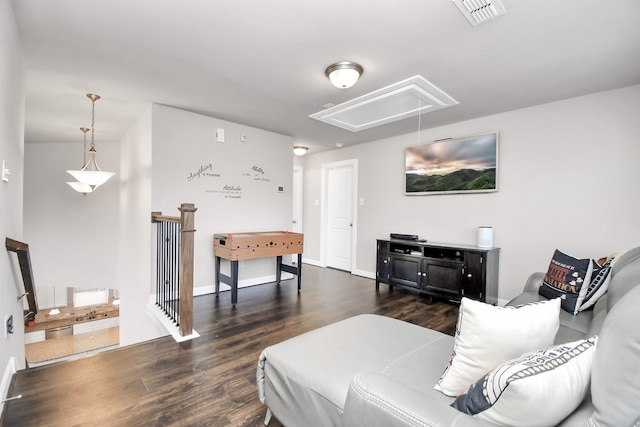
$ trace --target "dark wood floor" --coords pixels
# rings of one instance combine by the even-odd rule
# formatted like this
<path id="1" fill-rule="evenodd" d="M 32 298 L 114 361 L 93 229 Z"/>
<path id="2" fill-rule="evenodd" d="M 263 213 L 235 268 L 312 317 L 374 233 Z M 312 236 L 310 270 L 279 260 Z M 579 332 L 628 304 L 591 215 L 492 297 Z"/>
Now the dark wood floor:
<path id="1" fill-rule="evenodd" d="M 447 303 L 430 301 L 423 297 L 396 289 L 392 291 L 384 284 L 376 294 L 374 281 L 332 269 L 304 266 L 302 293 L 298 294 L 293 280 L 286 281 L 280 286 L 268 284 L 239 290 L 239 302 L 235 308 L 231 306 L 229 292 L 222 293 L 219 298 L 209 295 L 196 297 L 194 303 L 194 326 L 201 338 L 179 344 L 168 337 L 89 356 L 84 358 L 21 371 L 14 378 L 9 395 L 23 394 L 23 399 L 6 403 L 2 426 L 82 426 L 93 425 L 128 426 L 261 426 L 266 411 L 258 399 L 255 378 L 258 357 L 263 348 L 312 329 L 361 313 L 383 314 L 451 334 L 455 331 L 458 307 Z M 280 426 L 275 419 L 270 425 Z"/>

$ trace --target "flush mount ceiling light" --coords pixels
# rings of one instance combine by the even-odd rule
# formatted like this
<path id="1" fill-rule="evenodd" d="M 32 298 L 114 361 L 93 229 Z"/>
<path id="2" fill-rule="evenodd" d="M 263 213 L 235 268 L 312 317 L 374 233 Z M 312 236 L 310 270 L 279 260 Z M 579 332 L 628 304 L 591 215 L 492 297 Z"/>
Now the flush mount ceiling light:
<path id="1" fill-rule="evenodd" d="M 487 22 L 505 14 L 506 10 L 504 6 L 501 2 L 501 0 L 453 0 L 455 4 L 469 22 L 474 26 Z"/>
<path id="2" fill-rule="evenodd" d="M 298 156 L 302 156 L 305 155 L 308 150 L 308 147 L 304 146 L 294 146 L 293 149 L 294 154 Z"/>
<path id="3" fill-rule="evenodd" d="M 94 138 L 95 134 L 95 101 L 100 99 L 100 95 L 91 94 L 87 94 L 87 96 L 92 102 L 91 127 L 91 143 L 89 151 L 89 158 L 81 170 L 67 170 L 78 182 L 88 185 L 93 191 L 97 187 L 103 184 L 116 173 L 110 172 L 105 172 L 101 170 L 97 163 L 96 157 L 95 142 Z"/>
<path id="4" fill-rule="evenodd" d="M 359 131 L 397 121 L 418 115 L 435 111 L 457 105 L 457 101 L 422 77 L 418 75 L 313 114 L 308 117 L 354 132 Z"/>
<path id="5" fill-rule="evenodd" d="M 363 72 L 363 67 L 353 62 L 343 61 L 331 65 L 325 70 L 325 74 L 334 86 L 341 89 L 346 89 L 352 87 L 359 79 Z"/>

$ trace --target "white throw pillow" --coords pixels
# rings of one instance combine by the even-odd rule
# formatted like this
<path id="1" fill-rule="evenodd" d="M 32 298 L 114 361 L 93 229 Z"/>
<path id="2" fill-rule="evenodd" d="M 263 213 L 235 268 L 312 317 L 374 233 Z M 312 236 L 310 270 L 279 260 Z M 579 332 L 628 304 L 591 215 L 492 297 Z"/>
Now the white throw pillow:
<path id="1" fill-rule="evenodd" d="M 462 297 L 457 325 L 453 351 L 449 362 L 443 374 L 434 388 L 446 395 L 454 397 L 467 390 L 470 384 L 476 381 L 487 372 L 502 363 L 520 356 L 525 353 L 553 345 L 559 324 L 560 298 L 512 307 L 499 307 Z"/>
<path id="2" fill-rule="evenodd" d="M 470 387 L 467 393 L 459 396 L 451 406 L 465 413 L 500 426 L 538 427 L 555 426 L 575 410 L 585 397 L 590 384 L 591 371 L 597 336 L 592 338 L 559 345 L 523 355 L 518 359 L 509 361 L 494 369 Z"/>

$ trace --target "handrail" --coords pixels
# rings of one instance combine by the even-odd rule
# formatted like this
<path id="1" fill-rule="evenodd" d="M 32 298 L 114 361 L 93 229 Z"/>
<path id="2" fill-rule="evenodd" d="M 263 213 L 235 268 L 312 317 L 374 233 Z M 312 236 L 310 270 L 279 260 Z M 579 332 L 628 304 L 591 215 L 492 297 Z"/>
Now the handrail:
<path id="1" fill-rule="evenodd" d="M 151 222 L 153 223 L 162 222 L 181 223 L 181 217 L 177 216 L 168 216 L 164 215 L 163 216 L 161 212 L 152 212 L 151 217 Z"/>

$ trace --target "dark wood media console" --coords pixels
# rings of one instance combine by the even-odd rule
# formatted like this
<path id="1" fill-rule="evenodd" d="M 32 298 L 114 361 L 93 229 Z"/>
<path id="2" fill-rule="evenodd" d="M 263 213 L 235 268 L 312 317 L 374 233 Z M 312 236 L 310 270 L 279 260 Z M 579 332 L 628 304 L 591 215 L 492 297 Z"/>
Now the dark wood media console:
<path id="1" fill-rule="evenodd" d="M 377 239 L 376 290 L 378 290 L 380 283 L 415 290 L 433 297 L 442 298 L 454 302 L 460 302 L 463 296 L 492 304 L 497 304 L 498 284 L 499 248 L 489 248 L 441 243 L 431 243 L 409 240 Z"/>

